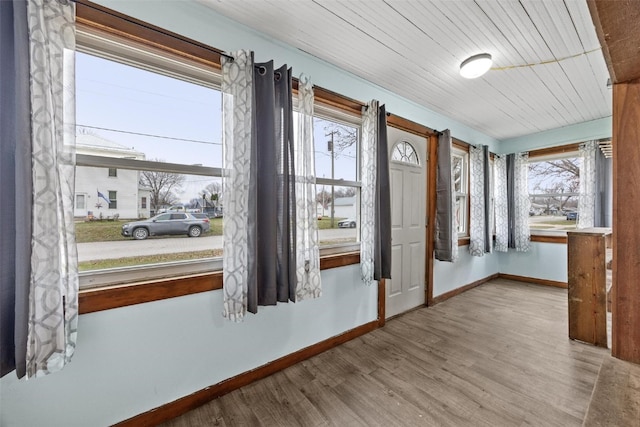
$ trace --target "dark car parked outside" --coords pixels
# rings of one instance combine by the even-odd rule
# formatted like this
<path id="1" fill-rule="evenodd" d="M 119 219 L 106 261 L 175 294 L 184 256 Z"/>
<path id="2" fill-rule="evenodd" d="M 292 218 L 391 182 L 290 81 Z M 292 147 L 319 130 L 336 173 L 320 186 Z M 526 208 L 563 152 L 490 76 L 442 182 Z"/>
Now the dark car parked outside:
<path id="1" fill-rule="evenodd" d="M 138 240 L 145 240 L 148 236 L 171 235 L 178 235 L 185 234 L 191 237 L 198 237 L 203 233 L 209 231 L 210 227 L 209 219 L 196 218 L 194 214 L 181 212 L 182 213 L 163 213 L 149 219 L 127 223 L 123 224 L 121 234 L 126 237 L 132 237 Z"/>
<path id="2" fill-rule="evenodd" d="M 577 220 L 578 216 L 578 213 L 576 212 L 567 212 L 566 215 L 566 220 Z"/>

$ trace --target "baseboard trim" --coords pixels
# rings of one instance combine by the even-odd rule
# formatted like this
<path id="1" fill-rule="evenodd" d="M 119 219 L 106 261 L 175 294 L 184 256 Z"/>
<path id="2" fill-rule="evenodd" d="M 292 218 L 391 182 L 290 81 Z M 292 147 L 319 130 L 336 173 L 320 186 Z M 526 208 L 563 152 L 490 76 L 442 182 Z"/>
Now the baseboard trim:
<path id="1" fill-rule="evenodd" d="M 536 284 L 539 285 L 555 287 L 560 288 L 567 289 L 568 286 L 566 282 L 555 281 L 530 277 L 500 273 L 499 273 L 498 277 L 504 279 L 517 281 Z"/>
<path id="2" fill-rule="evenodd" d="M 154 426 L 179 416 L 230 392 L 282 370 L 286 368 L 372 331 L 379 327 L 379 321 L 375 320 L 343 333 L 290 354 L 259 367 L 200 390 L 179 399 L 115 424 L 115 426 L 122 427 Z"/>
<path id="3" fill-rule="evenodd" d="M 500 276 L 496 273 L 461 287 L 445 293 L 434 297 L 432 301 L 434 306 L 435 305 L 458 295 L 469 290 L 481 285 Z"/>

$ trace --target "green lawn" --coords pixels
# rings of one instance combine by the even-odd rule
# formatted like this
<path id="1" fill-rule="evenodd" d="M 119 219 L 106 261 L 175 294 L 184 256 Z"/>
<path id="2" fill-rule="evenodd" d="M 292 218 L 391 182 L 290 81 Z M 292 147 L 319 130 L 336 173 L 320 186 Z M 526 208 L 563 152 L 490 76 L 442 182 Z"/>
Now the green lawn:
<path id="1" fill-rule="evenodd" d="M 76 231 L 76 243 L 82 243 L 104 241 L 116 241 L 126 239 L 120 234 L 122 225 L 123 224 L 131 221 L 106 221 L 77 222 L 75 225 Z M 222 235 L 222 218 L 210 219 L 210 230 L 206 235 Z M 155 236 L 151 238 L 165 238 L 188 237 L 186 236 Z"/>
<path id="2" fill-rule="evenodd" d="M 122 220 L 120 221 L 104 221 L 76 222 L 76 243 L 82 243 L 104 241 L 116 241 L 125 239 L 121 234 L 121 225 L 129 221 Z M 206 235 L 222 235 L 222 226 L 223 218 L 214 218 L 210 220 L 210 230 Z M 323 219 L 317 221 L 319 229 L 331 229 L 331 221 L 329 217 L 323 217 Z M 188 237 L 186 236 L 154 236 L 154 239 L 161 238 L 165 238 Z M 336 217 L 334 220 L 334 228 L 338 228 L 338 221 L 345 219 Z"/>
<path id="3" fill-rule="evenodd" d="M 338 222 L 346 218 L 343 217 L 335 217 L 334 220 L 334 225 L 335 226 L 331 227 L 331 218 L 325 216 L 318 220 L 318 229 L 325 229 L 338 228 Z"/>
<path id="4" fill-rule="evenodd" d="M 96 270 L 120 267 L 135 266 L 150 264 L 163 263 L 176 261 L 202 259 L 207 258 L 218 257 L 222 255 L 222 249 L 214 249 L 210 250 L 188 252 L 156 255 L 130 257 L 113 259 L 95 260 L 83 262 L 79 262 L 79 271 Z"/>

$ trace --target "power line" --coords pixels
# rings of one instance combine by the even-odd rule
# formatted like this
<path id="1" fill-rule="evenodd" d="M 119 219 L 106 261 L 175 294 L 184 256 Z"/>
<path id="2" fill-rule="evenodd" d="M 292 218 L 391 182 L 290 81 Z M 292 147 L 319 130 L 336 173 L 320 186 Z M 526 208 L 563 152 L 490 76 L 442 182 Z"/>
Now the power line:
<path id="1" fill-rule="evenodd" d="M 108 128 L 93 126 L 77 124 L 76 123 L 76 127 L 86 128 L 121 133 L 149 137 L 165 139 L 180 141 L 197 143 L 209 145 L 222 145 L 222 142 L 217 142 L 198 140 L 182 138 L 165 136 L 149 134 Z"/>

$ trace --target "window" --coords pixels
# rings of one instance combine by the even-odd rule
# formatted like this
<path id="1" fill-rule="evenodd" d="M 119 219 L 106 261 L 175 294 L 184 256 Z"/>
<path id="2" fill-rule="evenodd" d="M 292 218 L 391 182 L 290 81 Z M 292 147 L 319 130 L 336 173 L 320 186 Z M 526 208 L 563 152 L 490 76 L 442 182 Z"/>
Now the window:
<path id="1" fill-rule="evenodd" d="M 351 244 L 359 242 L 360 205 L 359 156 L 361 118 L 354 117 L 324 110 L 323 108 L 316 108 L 316 116 L 314 120 L 315 162 L 317 180 L 316 195 L 319 236 L 320 246 Z"/>
<path id="2" fill-rule="evenodd" d="M 419 165 L 419 160 L 416 152 L 414 147 L 410 143 L 405 141 L 401 141 L 396 144 L 392 151 L 391 160 L 415 165 Z"/>
<path id="3" fill-rule="evenodd" d="M 454 185 L 455 201 L 455 217 L 459 236 L 468 236 L 468 212 L 469 208 L 468 189 L 468 153 L 453 147 L 452 154 L 452 169 Z"/>
<path id="4" fill-rule="evenodd" d="M 108 208 L 111 209 L 117 209 L 117 191 L 111 191 L 111 190 L 107 193 L 109 193 L 109 201 Z"/>
<path id="5" fill-rule="evenodd" d="M 86 195 L 84 194 L 76 194 L 75 199 L 75 209 L 79 210 L 83 210 L 86 209 Z"/>
<path id="6" fill-rule="evenodd" d="M 218 71 L 187 59 L 148 48 L 80 25 L 78 32 L 78 52 L 76 56 L 77 155 L 76 184 L 78 192 L 96 195 L 96 187 L 110 200 L 89 197 L 90 210 L 85 221 L 78 223 L 76 236 L 81 274 L 81 287 L 92 286 L 219 270 L 221 266 L 224 201 L 222 197 L 222 118 Z M 359 207 L 360 191 L 358 154 L 361 122 L 361 115 L 318 105 L 315 118 L 316 167 L 319 201 L 317 208 L 320 228 L 319 241 L 324 245 L 323 254 L 356 250 L 355 244 L 359 239 Z M 206 213 L 209 218 L 210 229 L 197 239 L 188 239 L 177 245 L 164 245 L 167 250 L 153 246 L 153 240 L 168 237 L 152 235 L 132 246 L 121 233 L 122 225 L 174 211 L 178 205 L 182 211 Z M 106 240 L 125 244 L 128 252 L 100 250 Z"/>
<path id="7" fill-rule="evenodd" d="M 529 215 L 529 222 L 531 230 L 542 231 L 564 231 L 575 228 L 577 223 L 580 178 L 579 174 L 581 162 L 577 152 L 559 155 L 534 158 L 530 158 L 528 172 L 529 195 L 531 204 Z"/>
<path id="8" fill-rule="evenodd" d="M 221 255 L 222 218 L 211 219 L 210 230 L 197 239 L 186 239 L 176 251 L 176 245 L 168 245 L 171 250 L 154 247 L 153 240 L 168 238 L 151 236 L 134 246 L 120 233 L 124 224 L 161 214 L 175 206 L 207 213 L 209 208 L 222 212 L 220 177 L 222 162 L 221 127 L 221 96 L 216 87 L 217 75 L 210 69 L 182 58 L 178 59 L 108 35 L 79 27 L 76 60 L 77 153 L 76 192 L 92 195 L 89 201 L 91 213 L 85 221 L 77 223 L 76 238 L 82 287 L 215 270 L 220 267 L 211 259 Z M 101 249 L 106 241 L 123 243 L 123 250 L 106 251 Z M 96 188 L 108 199 L 97 197 Z M 187 216 L 176 212 L 171 215 Z M 182 235 L 170 237 L 178 240 Z"/>

